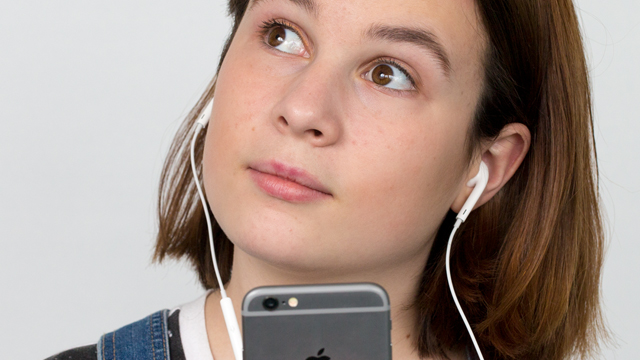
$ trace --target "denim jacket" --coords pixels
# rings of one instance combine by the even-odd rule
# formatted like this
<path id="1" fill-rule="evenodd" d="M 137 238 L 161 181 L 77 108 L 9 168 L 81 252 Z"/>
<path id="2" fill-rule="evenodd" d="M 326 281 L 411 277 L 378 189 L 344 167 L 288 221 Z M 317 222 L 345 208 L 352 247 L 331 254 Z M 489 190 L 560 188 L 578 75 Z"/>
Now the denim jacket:
<path id="1" fill-rule="evenodd" d="M 115 360 L 120 359 L 143 360 L 170 360 L 169 343 L 167 324 L 167 319 L 169 310 L 161 310 L 143 319 L 123 327 L 113 332 L 105 334 L 101 337 L 97 344 L 97 355 L 98 360 Z"/>

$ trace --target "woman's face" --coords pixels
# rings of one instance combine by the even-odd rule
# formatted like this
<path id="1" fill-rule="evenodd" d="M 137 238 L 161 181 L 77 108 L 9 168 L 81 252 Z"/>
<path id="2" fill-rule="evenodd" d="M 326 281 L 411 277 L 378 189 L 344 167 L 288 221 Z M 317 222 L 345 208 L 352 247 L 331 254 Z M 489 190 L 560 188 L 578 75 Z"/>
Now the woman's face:
<path id="1" fill-rule="evenodd" d="M 374 270 L 417 259 L 424 261 L 438 227 L 468 177 L 465 141 L 482 87 L 482 57 L 485 42 L 472 0 L 257 0 L 250 3 L 219 72 L 211 121 L 207 131 L 204 158 L 204 182 L 210 205 L 219 224 L 238 249 L 280 267 L 298 270 L 336 269 L 342 272 Z"/>

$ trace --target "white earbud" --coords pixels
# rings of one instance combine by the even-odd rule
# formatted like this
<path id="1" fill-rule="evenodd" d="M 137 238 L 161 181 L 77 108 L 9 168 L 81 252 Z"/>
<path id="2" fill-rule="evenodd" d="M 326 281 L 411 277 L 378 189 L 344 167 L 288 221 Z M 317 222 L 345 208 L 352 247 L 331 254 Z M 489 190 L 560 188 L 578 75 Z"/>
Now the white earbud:
<path id="1" fill-rule="evenodd" d="M 213 104 L 213 99 L 211 99 L 211 100 L 203 110 L 198 117 L 197 121 L 195 121 L 203 127 L 207 126 L 208 123 L 211 116 Z"/>
<path id="2" fill-rule="evenodd" d="M 481 161 L 478 174 L 475 177 L 468 181 L 467 186 L 471 187 L 472 186 L 474 187 L 471 193 L 458 214 L 456 218 L 464 222 L 473 208 L 486 187 L 489 179 L 489 173 L 487 165 Z"/>
<path id="3" fill-rule="evenodd" d="M 450 267 L 450 258 L 452 242 L 456 231 L 463 221 L 464 222 L 482 194 L 488 182 L 489 176 L 488 166 L 483 162 L 481 162 L 478 174 L 473 178 L 467 182 L 467 186 L 474 187 L 471 193 L 456 217 L 456 221 L 448 241 L 446 255 L 446 272 L 449 288 L 456 306 L 469 334 L 474 346 L 480 360 L 484 360 L 484 359 L 470 325 L 459 303 L 453 284 Z"/>

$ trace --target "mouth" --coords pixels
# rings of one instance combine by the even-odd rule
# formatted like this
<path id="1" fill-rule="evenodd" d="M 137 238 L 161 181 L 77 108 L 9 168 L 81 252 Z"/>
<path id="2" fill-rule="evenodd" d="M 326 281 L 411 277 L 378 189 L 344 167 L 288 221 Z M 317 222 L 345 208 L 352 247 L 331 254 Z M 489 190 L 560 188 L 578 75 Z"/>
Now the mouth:
<path id="1" fill-rule="evenodd" d="M 248 169 L 255 184 L 264 192 L 273 197 L 290 202 L 308 202 L 325 199 L 333 196 L 330 192 L 324 185 L 303 169 L 289 166 L 276 161 L 268 161 L 251 164 Z"/>

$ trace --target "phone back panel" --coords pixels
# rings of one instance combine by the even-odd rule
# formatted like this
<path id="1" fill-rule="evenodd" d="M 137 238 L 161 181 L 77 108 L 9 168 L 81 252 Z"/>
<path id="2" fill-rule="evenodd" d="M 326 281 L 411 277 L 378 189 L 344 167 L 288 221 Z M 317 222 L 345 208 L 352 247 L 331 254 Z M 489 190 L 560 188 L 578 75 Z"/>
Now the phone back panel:
<path id="1" fill-rule="evenodd" d="M 391 360 L 390 318 L 388 297 L 382 288 L 374 284 L 339 284 L 337 285 L 315 285 L 257 288 L 248 293 L 243 303 L 243 320 L 244 360 L 360 360 Z M 274 298 L 278 300 L 278 307 L 271 311 L 265 309 L 262 302 L 267 298 Z M 296 307 L 289 306 L 288 301 L 293 297 L 299 302 Z"/>

